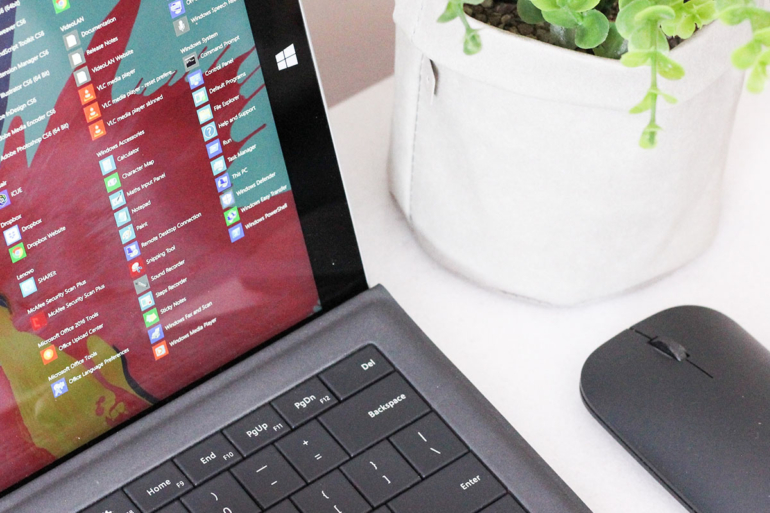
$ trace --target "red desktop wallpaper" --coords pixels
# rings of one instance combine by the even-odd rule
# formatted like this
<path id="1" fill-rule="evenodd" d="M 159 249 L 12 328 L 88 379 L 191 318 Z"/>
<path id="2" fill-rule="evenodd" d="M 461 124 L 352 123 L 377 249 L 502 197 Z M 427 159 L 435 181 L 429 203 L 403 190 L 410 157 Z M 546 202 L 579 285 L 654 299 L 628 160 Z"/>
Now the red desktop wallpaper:
<path id="1" fill-rule="evenodd" d="M 111 61 L 128 52 L 141 6 L 148 2 L 119 0 L 104 20 L 117 20 L 93 33 L 85 49 L 93 85 L 106 85 L 95 89 L 106 135 L 92 141 L 93 127 L 86 118 L 75 76 L 69 75 L 54 104 L 55 113 L 43 121 L 48 138 L 8 158 L 9 152 L 31 142 L 24 127 L 6 139 L 0 169 L 0 190 L 19 191 L 0 212 L 3 230 L 19 225 L 27 254 L 19 261 L 0 255 L 0 460 L 0 492 L 313 314 L 319 308 L 319 298 L 285 168 L 274 167 L 280 148 L 251 34 L 240 34 L 240 41 L 207 55 L 220 41 L 203 44 L 194 49 L 200 62 L 235 192 L 249 190 L 237 199 L 244 237 L 232 243 L 188 79 L 192 71 L 177 70 L 152 87 L 142 86 L 157 76 L 142 76 L 139 66 L 125 79 L 127 59 L 147 59 L 137 53 L 95 72 L 90 57 L 98 54 L 98 63 Z M 107 155 L 115 155 L 141 257 L 128 262 L 99 163 Z M 149 338 L 134 279 L 146 275 L 159 317 L 166 341 L 160 358 Z M 26 112 L 6 119 L 3 134 L 13 132 L 32 119 Z M 244 113 L 250 129 L 237 137 L 230 122 Z M 117 83 L 125 89 L 127 79 L 138 92 L 115 103 Z M 33 277 L 37 291 L 25 298 L 20 284 Z M 50 34 L 51 45 L 61 44 L 61 33 Z M 242 3 L 238 3 L 227 16 L 242 12 Z M 141 264 L 133 276 L 129 265 Z M 181 65 L 180 51 L 171 57 Z M 66 387 L 51 386 L 63 379 Z M 118 144 L 112 152 L 97 154 Z M 166 22 L 157 29 L 170 30 Z"/>

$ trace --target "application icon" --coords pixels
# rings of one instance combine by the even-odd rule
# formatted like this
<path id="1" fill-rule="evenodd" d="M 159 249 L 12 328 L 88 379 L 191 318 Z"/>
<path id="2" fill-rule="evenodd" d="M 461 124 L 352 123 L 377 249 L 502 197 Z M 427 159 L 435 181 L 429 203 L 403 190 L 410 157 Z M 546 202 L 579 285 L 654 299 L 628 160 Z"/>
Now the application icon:
<path id="1" fill-rule="evenodd" d="M 240 221 L 239 210 L 235 207 L 224 213 L 226 223 L 228 227 Z"/>
<path id="2" fill-rule="evenodd" d="M 184 14 L 185 14 L 185 9 L 184 5 L 183 0 L 176 0 L 168 4 L 168 5 L 172 19 L 174 19 Z"/>
<path id="3" fill-rule="evenodd" d="M 159 322 L 159 318 L 158 313 L 156 308 L 155 308 L 143 314 L 143 318 L 146 326 L 146 328 L 150 328 L 155 324 Z"/>
<path id="4" fill-rule="evenodd" d="M 199 69 L 191 73 L 190 73 L 187 79 L 189 83 L 191 89 L 196 89 L 204 84 L 203 74 L 201 70 Z"/>
<path id="5" fill-rule="evenodd" d="M 67 381 L 66 383 L 66 378 L 63 378 L 50 385 L 51 386 L 54 398 L 57 398 L 68 392 Z"/>
<path id="6" fill-rule="evenodd" d="M 101 117 L 101 113 L 98 102 L 95 102 L 83 109 L 87 122 L 90 123 L 96 120 Z"/>
<path id="7" fill-rule="evenodd" d="M 20 241 L 22 237 L 18 225 L 4 231 L 4 236 L 7 246 L 10 246 Z"/>
<path id="8" fill-rule="evenodd" d="M 142 276 L 134 281 L 135 290 L 137 294 L 141 294 L 146 292 L 150 289 L 150 285 L 149 280 L 146 276 Z"/>
<path id="9" fill-rule="evenodd" d="M 141 277 L 145 272 L 146 268 L 146 264 L 143 258 L 139 258 L 129 264 L 129 271 L 132 279 L 137 279 Z"/>
<path id="10" fill-rule="evenodd" d="M 235 195 L 232 189 L 228 189 L 230 190 L 224 192 L 220 197 L 220 201 L 223 209 L 227 209 L 232 208 L 235 204 Z"/>
<path id="11" fill-rule="evenodd" d="M 110 203 L 113 210 L 123 207 L 126 203 L 125 196 L 123 191 L 119 191 L 109 196 Z"/>
<path id="12" fill-rule="evenodd" d="M 139 301 L 140 307 L 143 312 L 147 310 L 155 305 L 154 297 L 152 292 L 148 292 L 148 293 L 144 295 L 139 297 Z"/>
<path id="13" fill-rule="evenodd" d="M 183 61 L 185 69 L 188 72 L 193 69 L 197 68 L 199 66 L 199 62 L 197 54 L 193 53 L 183 57 Z"/>
<path id="14" fill-rule="evenodd" d="M 70 2 L 69 0 L 53 0 L 54 9 L 57 14 L 67 10 L 71 7 Z"/>
<path id="15" fill-rule="evenodd" d="M 210 105 L 206 105 L 206 106 L 201 108 L 197 111 L 198 117 L 200 124 L 206 123 L 213 119 L 213 113 Z"/>
<path id="16" fill-rule="evenodd" d="M 202 131 L 204 139 L 204 141 L 208 141 L 218 136 L 217 128 L 215 122 L 212 122 L 202 127 Z"/>
<path id="17" fill-rule="evenodd" d="M 30 320 L 31 326 L 33 330 L 37 332 L 41 330 L 47 326 L 47 315 L 43 312 L 31 316 Z"/>
<path id="18" fill-rule="evenodd" d="M 86 105 L 96 99 L 95 91 L 93 85 L 90 84 L 85 87 L 79 89 L 79 93 L 80 99 L 82 105 Z"/>
<path id="19" fill-rule="evenodd" d="M 222 148 L 220 140 L 216 139 L 206 145 L 208 155 L 210 159 L 218 156 L 222 154 Z"/>
<path id="20" fill-rule="evenodd" d="M 77 87 L 80 87 L 92 81 L 87 67 L 84 67 L 74 72 L 74 76 Z"/>
<path id="21" fill-rule="evenodd" d="M 91 136 L 94 141 L 106 135 L 106 129 L 103 121 L 99 121 L 89 126 L 89 129 Z"/>
<path id="22" fill-rule="evenodd" d="M 182 16 L 184 17 L 179 18 L 173 22 L 176 35 L 180 36 L 190 31 L 190 27 L 189 22 L 187 16 Z"/>
<path id="23" fill-rule="evenodd" d="M 216 178 L 216 184 L 218 192 L 221 193 L 233 186 L 232 185 L 231 180 L 229 174 L 226 173 Z"/>
<path id="24" fill-rule="evenodd" d="M 119 233 L 122 243 L 125 244 L 135 239 L 136 237 L 135 231 L 133 225 L 129 225 L 119 230 Z"/>
<path id="25" fill-rule="evenodd" d="M 9 252 L 11 257 L 12 263 L 15 263 L 27 257 L 27 255 L 24 244 L 21 243 L 11 248 L 10 248 Z"/>
<path id="26" fill-rule="evenodd" d="M 51 346 L 41 351 L 41 355 L 44 366 L 56 360 L 58 356 L 55 346 Z"/>
<path id="27" fill-rule="evenodd" d="M 220 157 L 215 160 L 211 162 L 212 170 L 215 176 L 227 170 L 226 162 L 224 157 Z"/>
<path id="28" fill-rule="evenodd" d="M 130 213 L 128 208 L 124 208 L 119 211 L 114 213 L 115 220 L 118 227 L 121 227 L 131 221 Z"/>
<path id="29" fill-rule="evenodd" d="M 229 228 L 229 233 L 232 244 L 233 243 L 241 239 L 245 236 L 244 231 L 242 224 L 238 224 Z"/>
<path id="30" fill-rule="evenodd" d="M 64 43 L 67 51 L 70 51 L 81 44 L 80 38 L 78 30 L 74 30 L 68 33 L 63 36 Z"/>
<path id="31" fill-rule="evenodd" d="M 10 195 L 7 190 L 2 190 L 4 191 L 0 191 L 0 209 L 2 209 L 10 205 L 11 203 Z"/>
<path id="32" fill-rule="evenodd" d="M 108 193 L 111 193 L 122 187 L 122 185 L 118 173 L 114 173 L 116 174 L 111 175 L 104 179 L 106 189 Z"/>
<path id="33" fill-rule="evenodd" d="M 116 166 L 114 157 L 110 156 L 100 161 L 100 165 L 101 171 L 103 176 L 105 176 L 115 171 L 116 171 Z"/>
<path id="34" fill-rule="evenodd" d="M 155 344 L 164 338 L 164 334 L 163 329 L 161 325 L 157 325 L 149 330 L 148 334 L 151 344 Z"/>
<path id="35" fill-rule="evenodd" d="M 20 283 L 20 287 L 23 297 L 27 297 L 34 293 L 38 291 L 34 277 L 33 277 Z"/>
<path id="36" fill-rule="evenodd" d="M 69 55 L 69 59 L 72 69 L 75 69 L 85 64 L 86 60 L 85 61 L 85 56 L 82 49 L 79 49 Z"/>
<path id="37" fill-rule="evenodd" d="M 204 104 L 208 102 L 209 100 L 207 93 L 206 88 L 202 88 L 193 92 L 193 96 L 194 102 L 196 107 L 199 107 Z"/>
<path id="38" fill-rule="evenodd" d="M 125 256 L 127 260 L 130 261 L 140 256 L 141 254 L 140 248 L 137 242 L 134 242 L 124 247 Z"/>
<path id="39" fill-rule="evenodd" d="M 152 347 L 153 353 L 156 361 L 168 355 L 169 351 L 167 343 L 164 341 Z M 224 508 L 227 509 L 229 508 Z"/>

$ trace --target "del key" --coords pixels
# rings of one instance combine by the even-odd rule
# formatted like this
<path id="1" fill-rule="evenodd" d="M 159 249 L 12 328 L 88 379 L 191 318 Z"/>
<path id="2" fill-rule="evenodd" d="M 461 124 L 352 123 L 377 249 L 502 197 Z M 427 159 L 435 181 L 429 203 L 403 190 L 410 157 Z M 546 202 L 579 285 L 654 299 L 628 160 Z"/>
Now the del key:
<path id="1" fill-rule="evenodd" d="M 385 438 L 428 412 L 429 408 L 407 382 L 399 374 L 392 374 L 342 403 L 329 412 L 321 416 L 320 420 L 349 453 L 355 455 Z"/>

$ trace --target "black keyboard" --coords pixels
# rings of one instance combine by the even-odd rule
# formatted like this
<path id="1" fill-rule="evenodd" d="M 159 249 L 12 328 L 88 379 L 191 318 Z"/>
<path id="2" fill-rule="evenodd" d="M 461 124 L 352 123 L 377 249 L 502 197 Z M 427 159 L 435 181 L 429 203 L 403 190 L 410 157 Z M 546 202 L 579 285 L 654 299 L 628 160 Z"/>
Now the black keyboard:
<path id="1" fill-rule="evenodd" d="M 526 513 L 512 496 L 382 354 L 371 345 L 363 349 L 185 451 L 83 511 L 91 513 Z"/>

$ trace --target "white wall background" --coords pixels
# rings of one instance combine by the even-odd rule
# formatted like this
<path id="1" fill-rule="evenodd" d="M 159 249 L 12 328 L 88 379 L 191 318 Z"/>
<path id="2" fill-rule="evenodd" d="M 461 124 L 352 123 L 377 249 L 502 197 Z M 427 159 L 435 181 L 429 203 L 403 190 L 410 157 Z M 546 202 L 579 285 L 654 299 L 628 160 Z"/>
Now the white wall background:
<path id="1" fill-rule="evenodd" d="M 393 73 L 395 30 L 392 18 L 395 0 L 304 0 L 303 4 L 328 103 L 332 106 L 388 76 Z"/>

